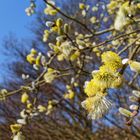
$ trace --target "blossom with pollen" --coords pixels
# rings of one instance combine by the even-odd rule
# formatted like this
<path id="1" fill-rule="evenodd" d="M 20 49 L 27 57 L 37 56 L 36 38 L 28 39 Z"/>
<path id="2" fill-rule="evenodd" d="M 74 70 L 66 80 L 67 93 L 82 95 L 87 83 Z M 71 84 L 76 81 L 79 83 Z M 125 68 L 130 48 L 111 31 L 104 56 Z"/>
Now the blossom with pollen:
<path id="1" fill-rule="evenodd" d="M 93 120 L 97 119 L 102 118 L 109 110 L 112 105 L 111 101 L 110 100 L 106 98 L 107 93 L 100 93 L 92 97 L 89 97 L 81 103 L 82 107 L 86 109 L 88 112 L 88 118 L 91 119 L 95 119 Z"/>
<path id="2" fill-rule="evenodd" d="M 106 51 L 108 52 L 104 52 L 101 57 L 102 58 L 102 62 L 107 66 L 115 70 L 117 70 L 121 68 L 122 66 L 122 61 L 119 55 L 114 52 L 110 51 Z"/>
<path id="3" fill-rule="evenodd" d="M 99 86 L 103 88 L 107 88 L 111 87 L 112 83 L 112 81 L 116 80 L 115 79 L 115 76 L 111 73 L 107 71 L 99 71 L 94 77 L 93 79 L 95 83 Z"/>
<path id="4" fill-rule="evenodd" d="M 89 96 L 90 97 L 96 95 L 97 92 L 102 90 L 102 88 L 92 79 L 91 81 L 87 82 L 84 90 L 88 97 Z"/>
<path id="5" fill-rule="evenodd" d="M 82 107 L 86 109 L 88 112 L 88 118 L 93 119 L 98 119 L 102 117 L 107 113 L 110 108 L 112 104 L 110 100 L 106 98 L 107 93 L 106 91 L 110 88 L 118 88 L 122 86 L 123 82 L 123 78 L 121 74 L 117 71 L 123 66 L 122 61 L 119 55 L 114 52 L 110 51 L 106 51 L 108 52 L 103 53 L 101 57 L 104 64 L 99 69 L 92 72 L 93 79 L 90 80 L 92 81 L 87 82 L 84 88 L 84 90 L 88 97 L 86 100 L 81 103 Z"/>

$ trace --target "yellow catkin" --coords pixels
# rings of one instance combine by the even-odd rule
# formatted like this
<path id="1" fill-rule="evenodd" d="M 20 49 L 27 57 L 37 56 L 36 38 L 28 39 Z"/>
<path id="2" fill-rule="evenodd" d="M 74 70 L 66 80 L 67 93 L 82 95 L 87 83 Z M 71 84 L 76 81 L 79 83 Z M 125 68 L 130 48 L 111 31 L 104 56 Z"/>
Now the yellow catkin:
<path id="1" fill-rule="evenodd" d="M 10 128 L 13 134 L 14 133 L 19 132 L 22 127 L 22 125 L 20 124 L 13 124 L 9 126 L 11 127 Z"/>
<path id="2" fill-rule="evenodd" d="M 25 93 L 27 92 L 23 93 L 21 97 L 21 101 L 22 103 L 26 103 L 28 101 L 29 97 L 27 93 Z"/>

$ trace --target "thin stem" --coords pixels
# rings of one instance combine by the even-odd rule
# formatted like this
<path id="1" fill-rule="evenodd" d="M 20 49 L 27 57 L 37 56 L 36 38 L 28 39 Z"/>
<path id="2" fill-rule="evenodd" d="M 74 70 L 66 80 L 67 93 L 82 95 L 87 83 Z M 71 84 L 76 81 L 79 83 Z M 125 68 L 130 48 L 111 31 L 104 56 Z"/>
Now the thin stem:
<path id="1" fill-rule="evenodd" d="M 67 15 L 59 9 L 52 4 L 47 1 L 48 0 L 43 0 L 43 1 L 54 9 L 63 16 L 77 23 L 83 27 L 88 31 L 91 33 L 93 32 L 85 25 L 85 24 L 74 18 Z"/>
<path id="2" fill-rule="evenodd" d="M 87 47 L 82 50 L 82 51 L 90 49 L 90 50 L 94 48 L 94 47 L 98 47 L 108 43 L 114 40 L 116 40 L 120 38 L 125 37 L 128 35 L 135 34 L 133 33 L 140 32 L 140 29 L 138 29 L 133 31 L 132 32 L 120 35 L 117 36 L 108 40 L 106 40 L 100 43 L 95 46 L 91 47 Z"/>

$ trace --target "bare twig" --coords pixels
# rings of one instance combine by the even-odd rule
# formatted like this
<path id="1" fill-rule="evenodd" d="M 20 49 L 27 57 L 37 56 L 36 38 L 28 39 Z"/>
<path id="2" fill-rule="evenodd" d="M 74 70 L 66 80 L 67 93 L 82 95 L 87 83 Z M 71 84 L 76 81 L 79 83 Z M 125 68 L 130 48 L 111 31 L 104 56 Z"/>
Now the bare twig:
<path id="1" fill-rule="evenodd" d="M 52 4 L 47 1 L 48 0 L 43 0 L 43 1 L 54 9 L 63 16 L 77 23 L 83 27 L 88 31 L 91 33 L 93 32 L 85 25 L 85 24 L 74 18 L 67 15 L 59 9 Z"/>

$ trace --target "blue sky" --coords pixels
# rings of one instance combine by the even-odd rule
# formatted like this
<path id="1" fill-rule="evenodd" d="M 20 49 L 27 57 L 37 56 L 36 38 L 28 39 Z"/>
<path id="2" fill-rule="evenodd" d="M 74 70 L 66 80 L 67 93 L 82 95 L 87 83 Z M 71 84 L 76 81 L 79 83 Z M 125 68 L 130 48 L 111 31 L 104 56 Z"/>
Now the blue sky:
<path id="1" fill-rule="evenodd" d="M 29 17 L 27 17 L 24 11 L 25 11 L 25 9 L 29 4 L 28 0 L 0 0 L 0 19 L 1 17 L 0 26 L 0 43 L 2 39 L 2 38 L 10 32 L 16 33 L 17 35 L 17 36 L 21 37 L 26 36 L 24 35 L 28 33 L 28 31 L 25 27 L 27 23 L 31 20 Z"/>
<path id="2" fill-rule="evenodd" d="M 29 36 L 31 32 L 27 29 L 27 25 L 33 20 L 34 16 L 30 17 L 27 16 L 25 12 L 25 8 L 26 8 L 30 5 L 29 0 L 0 0 L 0 20 L 1 18 L 0 25 L 0 45 L 2 44 L 2 40 L 4 36 L 8 35 L 9 32 L 15 33 L 19 38 Z M 42 2 L 43 4 L 43 1 Z"/>
<path id="3" fill-rule="evenodd" d="M 30 4 L 30 0 L 0 0 L 0 34 L 0 50 L 1 48 L 0 55 L 0 65 L 1 69 L 0 74 L 0 82 L 3 78 L 1 77 L 6 74 L 3 65 L 3 63 L 6 63 L 7 61 L 2 53 L 2 44 L 4 37 L 8 35 L 10 33 L 14 33 L 18 38 L 18 39 L 31 37 L 32 35 L 32 34 L 28 28 L 27 28 L 30 23 L 32 22 L 35 17 L 34 15 L 30 17 L 27 16 L 25 12 L 25 10 Z M 42 1 L 38 0 L 37 2 L 37 6 L 38 6 L 43 3 L 43 0 Z"/>

